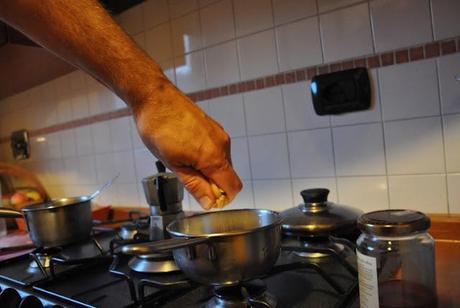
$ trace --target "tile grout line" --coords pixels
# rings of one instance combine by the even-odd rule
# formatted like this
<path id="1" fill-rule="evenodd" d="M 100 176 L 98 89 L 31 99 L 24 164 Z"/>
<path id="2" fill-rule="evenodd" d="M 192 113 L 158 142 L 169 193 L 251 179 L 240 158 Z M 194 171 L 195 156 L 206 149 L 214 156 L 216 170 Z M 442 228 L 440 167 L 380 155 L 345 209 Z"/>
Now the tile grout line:
<path id="1" fill-rule="evenodd" d="M 279 90 L 281 94 L 281 105 L 283 114 L 284 126 L 284 131 L 283 133 L 285 138 L 286 146 L 287 159 L 290 191 L 291 195 L 291 206 L 295 206 L 294 202 L 295 198 L 294 197 L 294 192 L 292 176 L 291 156 L 290 152 L 287 125 L 287 121 L 285 108 L 285 104 L 284 89 L 282 85 L 279 85 Z M 280 71 L 280 63 L 279 42 L 277 32 L 275 29 L 275 20 L 274 5 L 274 1 L 270 0 L 271 9 L 271 13 L 273 28 L 273 37 L 275 45 L 276 61 L 278 74 Z"/>
<path id="2" fill-rule="evenodd" d="M 377 80 L 376 81 L 378 94 L 378 98 L 380 107 L 380 120 L 382 132 L 383 153 L 384 157 L 385 169 L 385 174 L 387 201 L 387 208 L 391 210 L 391 198 L 390 194 L 389 175 L 387 151 L 387 147 L 385 135 L 385 123 L 383 117 L 383 104 L 382 99 L 380 81 L 381 83 L 380 72 L 380 68 L 376 68 L 376 76 Z"/>
<path id="3" fill-rule="evenodd" d="M 368 6 L 369 21 L 370 31 L 371 33 L 372 45 L 373 52 L 375 55 L 376 51 L 376 40 L 374 30 L 374 21 L 371 8 L 371 4 L 370 1 L 367 2 Z"/>
<path id="4" fill-rule="evenodd" d="M 444 116 L 442 112 L 443 111 L 441 92 L 441 85 L 439 73 L 439 61 L 437 58 L 435 61 L 436 79 L 437 79 L 438 95 L 438 103 L 440 115 L 441 134 L 442 138 L 443 148 L 442 146 L 443 152 L 443 163 L 444 171 L 445 187 L 446 197 L 447 209 L 447 213 L 450 213 L 449 190 L 447 170 L 447 162 L 446 139 L 446 135 L 444 122 L 445 120 Z"/>
<path id="5" fill-rule="evenodd" d="M 245 98 L 243 92 L 238 94 L 241 99 L 243 111 L 243 119 L 245 127 L 244 131 L 245 135 L 242 137 L 245 138 L 247 150 L 246 152 L 248 160 L 249 173 L 250 179 L 249 178 L 252 197 L 252 207 L 257 209 L 256 202 L 253 171 L 252 170 L 252 162 L 251 158 L 249 140 L 248 131 L 248 127 L 246 113 L 246 103 Z M 239 46 L 237 38 L 234 39 L 235 43 L 236 53 L 238 69 L 238 77 L 241 81 L 241 72 L 240 63 Z M 233 24 L 233 29 L 236 38 L 236 22 L 235 7 L 233 1 L 231 1 L 232 8 Z"/>
<path id="6" fill-rule="evenodd" d="M 429 8 L 428 8 L 430 16 L 430 20 L 431 38 L 434 42 L 435 40 L 434 21 L 433 7 L 432 0 L 428 0 L 428 4 Z"/>
<path id="7" fill-rule="evenodd" d="M 334 179 L 336 194 L 336 198 L 337 202 L 340 202 L 339 186 L 338 182 L 337 171 L 336 156 L 334 142 L 333 123 L 332 116 L 329 116 L 328 119 L 329 125 L 328 127 L 330 135 L 331 146 L 333 162 L 334 175 Z M 321 62 L 323 66 L 325 63 L 324 47 L 323 38 L 323 33 L 321 25 L 321 15 L 319 11 L 320 10 L 319 5 L 319 0 L 316 0 L 315 3 L 316 3 L 317 15 L 317 22 L 319 34 L 319 40 L 321 48 L 321 55 L 322 60 Z M 308 80 L 308 75 L 307 78 Z"/>

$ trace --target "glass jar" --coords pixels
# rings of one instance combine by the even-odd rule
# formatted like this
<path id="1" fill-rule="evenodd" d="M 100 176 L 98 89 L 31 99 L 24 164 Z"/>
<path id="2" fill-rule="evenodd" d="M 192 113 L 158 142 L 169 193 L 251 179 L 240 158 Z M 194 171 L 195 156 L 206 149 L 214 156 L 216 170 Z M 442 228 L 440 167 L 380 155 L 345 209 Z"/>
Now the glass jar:
<path id="1" fill-rule="evenodd" d="M 430 220 L 424 213 L 408 210 L 384 210 L 364 214 L 358 220 L 358 226 L 362 232 L 357 241 L 357 252 L 360 298 L 360 308 L 366 308 L 370 307 L 393 308 L 399 307 L 414 308 L 436 307 L 437 299 L 436 293 L 435 262 L 434 240 L 427 231 L 430 226 Z"/>

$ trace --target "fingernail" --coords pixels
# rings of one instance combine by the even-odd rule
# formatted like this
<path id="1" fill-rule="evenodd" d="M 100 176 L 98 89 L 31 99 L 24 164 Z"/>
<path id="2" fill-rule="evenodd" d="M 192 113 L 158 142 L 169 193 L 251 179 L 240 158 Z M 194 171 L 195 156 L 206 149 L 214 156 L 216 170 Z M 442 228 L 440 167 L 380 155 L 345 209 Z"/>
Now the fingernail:
<path id="1" fill-rule="evenodd" d="M 203 208 L 208 210 L 209 209 L 211 208 L 212 204 L 212 202 L 210 198 L 206 196 L 205 196 L 201 198 L 200 197 L 199 203 L 200 201 L 200 204 Z"/>

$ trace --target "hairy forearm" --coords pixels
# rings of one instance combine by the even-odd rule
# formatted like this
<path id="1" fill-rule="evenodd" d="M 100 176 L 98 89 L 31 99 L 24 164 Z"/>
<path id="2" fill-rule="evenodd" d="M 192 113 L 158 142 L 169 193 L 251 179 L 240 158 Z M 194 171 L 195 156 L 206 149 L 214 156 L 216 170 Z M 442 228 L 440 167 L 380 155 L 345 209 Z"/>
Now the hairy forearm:
<path id="1" fill-rule="evenodd" d="M 34 0 L 0 0 L 0 19 L 11 25 L 24 33 L 36 42 L 70 63 L 89 73 L 116 93 L 134 110 L 139 109 L 147 96 L 150 96 L 164 87 L 168 82 L 158 65 L 130 39 L 128 35 L 117 25 L 106 11 L 100 6 L 96 0 L 53 0 L 40 1 Z"/>

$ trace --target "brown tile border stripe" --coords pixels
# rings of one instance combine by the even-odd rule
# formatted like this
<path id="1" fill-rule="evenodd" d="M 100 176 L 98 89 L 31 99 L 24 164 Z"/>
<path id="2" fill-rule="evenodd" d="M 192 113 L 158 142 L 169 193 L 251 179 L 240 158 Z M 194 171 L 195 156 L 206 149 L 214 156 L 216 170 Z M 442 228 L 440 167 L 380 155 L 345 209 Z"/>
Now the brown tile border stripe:
<path id="1" fill-rule="evenodd" d="M 460 37 L 420 44 L 401 49 L 393 50 L 375 54 L 362 56 L 337 62 L 322 64 L 279 73 L 258 78 L 198 91 L 187 94 L 190 99 L 194 101 L 201 101 L 219 97 L 252 91 L 276 86 L 280 85 L 293 83 L 312 79 L 315 75 L 360 67 L 375 68 L 399 64 L 437 57 L 444 55 L 455 53 L 460 53 Z M 130 115 L 131 113 L 128 107 L 105 113 L 71 121 L 31 131 L 29 135 L 34 136 L 42 135 L 113 119 Z M 0 142 L 5 142 L 9 141 L 9 137 L 1 137 Z"/>
<path id="2" fill-rule="evenodd" d="M 78 127 L 88 125 L 95 123 L 106 121 L 131 115 L 131 112 L 129 108 L 123 108 L 119 109 L 105 113 L 74 120 L 67 122 L 54 125 L 29 131 L 29 136 L 32 137 L 48 134 L 60 131 Z M 0 138 L 0 142 L 7 142 L 10 140 L 9 136 Z"/>

